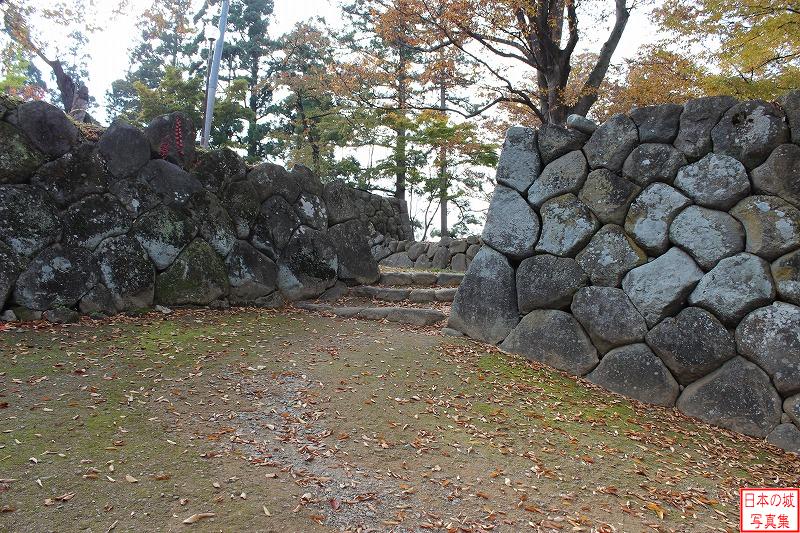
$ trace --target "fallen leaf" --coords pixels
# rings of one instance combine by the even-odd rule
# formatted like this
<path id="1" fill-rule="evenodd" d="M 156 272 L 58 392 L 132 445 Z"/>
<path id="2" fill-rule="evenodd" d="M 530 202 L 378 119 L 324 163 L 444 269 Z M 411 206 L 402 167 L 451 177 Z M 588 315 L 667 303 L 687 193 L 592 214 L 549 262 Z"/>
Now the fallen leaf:
<path id="1" fill-rule="evenodd" d="M 648 502 L 646 505 L 647 508 L 653 511 L 657 514 L 659 518 L 663 520 L 664 519 L 665 511 L 661 506 L 654 502 Z"/>
<path id="2" fill-rule="evenodd" d="M 183 519 L 183 524 L 193 524 L 203 519 L 214 517 L 216 513 L 207 512 L 202 513 L 197 513 L 192 515 L 184 520 Z"/>
<path id="3" fill-rule="evenodd" d="M 138 479 L 137 479 L 132 476 L 128 474 L 126 474 L 125 477 L 126 481 L 127 481 L 130 483 L 137 483 L 138 481 Z"/>

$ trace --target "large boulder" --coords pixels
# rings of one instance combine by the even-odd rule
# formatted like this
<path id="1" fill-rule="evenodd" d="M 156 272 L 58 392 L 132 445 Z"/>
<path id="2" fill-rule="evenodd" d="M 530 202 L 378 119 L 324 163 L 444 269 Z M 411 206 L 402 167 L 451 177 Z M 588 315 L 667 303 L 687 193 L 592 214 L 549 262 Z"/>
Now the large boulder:
<path id="1" fill-rule="evenodd" d="M 573 129 L 565 127 L 561 125 L 548 123 L 543 125 L 538 132 L 538 145 L 543 164 L 547 164 L 572 151 L 581 150 L 585 142 L 588 138 L 588 135 Z"/>
<path id="2" fill-rule="evenodd" d="M 122 311 L 152 307 L 154 295 L 155 271 L 147 253 L 135 238 L 124 235 L 107 239 L 100 244 L 94 254 L 99 268 L 100 277 L 105 288 L 109 293 L 115 309 Z"/>
<path id="3" fill-rule="evenodd" d="M 602 224 L 623 224 L 630 205 L 633 200 L 641 190 L 639 186 L 628 180 L 606 169 L 600 169 L 590 172 L 578 196 L 579 199 L 593 211 Z"/>
<path id="4" fill-rule="evenodd" d="M 101 194 L 106 191 L 110 180 L 104 168 L 104 163 L 96 146 L 88 143 L 81 145 L 74 150 L 51 162 L 40 167 L 32 178 L 30 182 L 46 191 L 54 202 L 62 208 L 90 194 Z"/>
<path id="5" fill-rule="evenodd" d="M 616 347 L 639 342 L 643 342 L 647 329 L 645 320 L 624 292 L 620 289 L 609 287 L 592 286 L 582 288 L 575 294 L 570 308 L 573 314 L 589 335 L 594 345 L 602 355 L 611 349 Z"/>
<path id="6" fill-rule="evenodd" d="M 669 246 L 669 227 L 676 215 L 685 207 L 692 202 L 672 187 L 663 183 L 653 183 L 643 190 L 631 205 L 625 220 L 625 229 L 643 249 L 653 256 L 659 255 L 665 252 Z"/>
<path id="7" fill-rule="evenodd" d="M 362 284 L 370 284 L 376 282 L 381 275 L 377 263 L 371 254 L 366 229 L 359 220 L 351 220 L 328 228 L 328 234 L 334 245 L 338 259 L 338 277 L 344 281 Z"/>
<path id="8" fill-rule="evenodd" d="M 166 269 L 178 256 L 181 252 L 194 238 L 197 233 L 197 228 L 192 222 L 168 206 L 160 205 L 140 217 L 134 222 L 130 233 L 140 244 L 152 260 L 158 270 Z"/>
<path id="9" fill-rule="evenodd" d="M 56 208 L 42 191 L 30 185 L 0 186 L 0 241 L 4 242 L 21 257 L 31 257 L 50 244 L 56 241 L 61 231 L 61 222 Z"/>
<path id="10" fill-rule="evenodd" d="M 703 273 L 690 256 L 678 248 L 674 247 L 661 256 L 646 264 L 631 270 L 623 279 L 622 288 L 646 320 L 648 327 L 652 327 L 668 316 L 676 314 L 684 305 L 686 298 L 698 282 L 703 277 Z"/>
<path id="11" fill-rule="evenodd" d="M 2 310 L 7 299 L 16 281 L 17 277 L 22 272 L 23 264 L 21 258 L 11 248 L 0 242 L 0 310 Z"/>
<path id="12" fill-rule="evenodd" d="M 191 218 L 200 235 L 215 251 L 218 255 L 225 257 L 230 251 L 237 237 L 236 226 L 217 196 L 205 189 L 192 195 L 186 207 L 187 213 Z"/>
<path id="13" fill-rule="evenodd" d="M 270 252 L 270 246 L 281 250 L 286 247 L 295 230 L 301 225 L 300 220 L 295 211 L 283 196 L 276 195 L 267 200 L 262 204 L 257 218 L 252 230 L 252 243 L 260 250 L 271 256 L 276 252 Z"/>
<path id="14" fill-rule="evenodd" d="M 121 203 L 111 194 L 87 196 L 69 207 L 63 215 L 63 225 L 62 242 L 71 246 L 80 246 L 90 249 L 96 248 L 105 238 L 126 234 L 130 227 L 128 213 Z"/>
<path id="15" fill-rule="evenodd" d="M 192 167 L 192 172 L 205 189 L 217 195 L 221 194 L 230 183 L 244 180 L 247 175 L 247 167 L 244 159 L 230 148 L 224 147 L 219 149 L 199 151 Z"/>
<path id="16" fill-rule="evenodd" d="M 355 191 L 349 187 L 341 180 L 335 180 L 326 184 L 324 188 L 323 197 L 328 213 L 328 221 L 329 225 L 333 225 L 353 219 L 358 218 L 360 214 L 357 208 L 355 196 Z"/>
<path id="17" fill-rule="evenodd" d="M 778 296 L 785 301 L 796 305 L 800 305 L 800 249 L 780 257 L 771 264 L 771 272 L 775 283 Z"/>
<path id="18" fill-rule="evenodd" d="M 785 450 L 796 454 L 800 454 L 800 430 L 797 426 L 787 423 L 779 424 L 766 438 L 767 442 Z"/>
<path id="19" fill-rule="evenodd" d="M 589 276 L 593 285 L 619 287 L 624 276 L 631 270 L 647 262 L 647 253 L 639 247 L 632 238 L 628 236 L 620 226 L 609 224 L 601 228 L 592 238 L 589 243 L 576 257 L 577 262 Z"/>
<path id="20" fill-rule="evenodd" d="M 53 158 L 60 157 L 77 145 L 79 138 L 79 130 L 61 110 L 43 101 L 32 101 L 21 104 L 5 118 L 25 134 L 36 149 Z"/>
<path id="21" fill-rule="evenodd" d="M 785 399 L 783 406 L 784 412 L 788 415 L 789 419 L 795 423 L 800 428 L 800 394 L 798 394 Z"/>
<path id="22" fill-rule="evenodd" d="M 251 181 L 235 181 L 227 186 L 223 193 L 222 200 L 223 204 L 227 210 L 233 222 L 239 239 L 246 239 L 250 234 L 252 226 L 255 224 L 261 205 L 255 187 Z"/>
<path id="23" fill-rule="evenodd" d="M 519 321 L 514 270 L 506 257 L 491 248 L 484 245 L 475 257 L 466 273 L 453 302 L 448 327 L 464 333 L 473 338 L 495 344 L 505 339 L 511 330 Z"/>
<path id="24" fill-rule="evenodd" d="M 517 126 L 511 128 L 507 131 L 505 140 L 497 166 L 496 181 L 501 184 L 513 188 L 523 195 L 539 175 L 542 166 L 537 147 L 537 133 L 535 129 Z"/>
<path id="25" fill-rule="evenodd" d="M 646 344 L 638 343 L 613 349 L 604 356 L 598 365 L 586 378 L 590 381 L 612 391 L 635 399 L 645 403 L 667 406 L 673 406 L 679 394 L 679 385 L 664 364 L 650 349 Z"/>
<path id="26" fill-rule="evenodd" d="M 78 307 L 81 313 L 91 316 L 99 316 L 97 315 L 112 316 L 118 312 L 112 296 L 110 292 L 102 283 L 98 283 L 83 296 L 79 302 Z"/>
<path id="27" fill-rule="evenodd" d="M 571 314 L 557 310 L 535 310 L 525 316 L 509 334 L 500 346 L 504 351 L 520 354 L 531 360 L 541 362 L 574 375 L 583 376 L 590 372 L 598 363 L 597 351 L 577 320 Z"/>
<path id="28" fill-rule="evenodd" d="M 245 241 L 237 240 L 225 261 L 230 289 L 229 301 L 233 304 L 243 304 L 253 302 L 259 298 L 266 296 L 277 290 L 277 268 L 276 264 Z"/>
<path id="29" fill-rule="evenodd" d="M 561 256 L 573 256 L 585 246 L 599 227 L 599 223 L 591 210 L 578 200 L 574 194 L 569 193 L 548 200 L 542 206 L 540 212 L 542 223 L 541 234 L 535 250 Z"/>
<path id="30" fill-rule="evenodd" d="M 736 347 L 733 336 L 710 312 L 697 307 L 686 307 L 675 317 L 666 318 L 647 333 L 645 338 L 647 343 L 666 365 L 678 381 L 683 385 L 687 385 L 717 369 L 725 362 L 736 356 Z"/>
<path id="31" fill-rule="evenodd" d="M 192 119 L 180 112 L 174 112 L 169 114 L 158 116 L 149 123 L 144 132 L 150 144 L 151 152 L 170 162 L 186 169 L 195 161 L 195 141 L 197 133 Z"/>
<path id="32" fill-rule="evenodd" d="M 725 363 L 721 368 L 687 386 L 677 401 L 677 408 L 684 413 L 701 419 L 709 423 L 759 438 L 765 438 L 781 421 L 781 398 L 773 387 L 768 376 L 756 365 L 739 356 Z"/>
<path id="33" fill-rule="evenodd" d="M 287 245 L 282 257 L 278 264 L 278 286 L 285 297 L 290 300 L 296 300 L 315 297 L 320 295 L 337 282 L 338 261 L 335 247 L 329 236 L 325 233 L 302 225 L 294 234 Z"/>
<path id="34" fill-rule="evenodd" d="M 726 155 L 714 154 L 708 154 L 697 162 L 680 169 L 673 183 L 696 203 L 702 206 L 727 211 L 750 192 L 750 183 L 744 166 L 738 161 Z"/>
<path id="35" fill-rule="evenodd" d="M 734 326 L 749 312 L 759 307 L 767 305 L 773 301 L 776 293 L 768 263 L 753 254 L 741 253 L 722 260 L 710 271 L 704 275 L 689 298 L 689 303 L 707 309 L 712 312 L 724 323 L 729 326 Z"/>
<path id="36" fill-rule="evenodd" d="M 589 164 L 592 169 L 605 168 L 614 172 L 621 171 L 625 160 L 639 141 L 637 126 L 631 119 L 622 114 L 617 114 L 599 126 L 586 143 L 583 148 Z"/>
<path id="37" fill-rule="evenodd" d="M 791 132 L 791 141 L 796 144 L 800 144 L 800 90 L 795 89 L 788 92 L 778 99 L 778 102 L 782 108 L 786 116 Z"/>
<path id="38" fill-rule="evenodd" d="M 531 186 L 527 193 L 528 203 L 539 209 L 543 203 L 551 198 L 567 193 L 577 193 L 583 185 L 587 177 L 588 167 L 585 156 L 580 150 L 575 150 L 562 156 L 548 164 Z"/>
<path id="39" fill-rule="evenodd" d="M 623 168 L 623 175 L 643 187 L 657 181 L 672 183 L 680 168 L 688 164 L 685 155 L 670 145 L 648 143 L 640 145 L 634 149 L 625 161 Z"/>
<path id="40" fill-rule="evenodd" d="M 44 250 L 32 260 L 18 278 L 15 286 L 14 299 L 19 305 L 31 309 L 43 311 L 59 307 L 71 307 L 98 282 L 98 271 L 96 262 L 89 251 L 83 248 L 65 248 L 60 245 L 54 245 Z"/>
<path id="41" fill-rule="evenodd" d="M 690 161 L 698 160 L 711 151 L 712 147 L 711 132 L 728 109 L 737 103 L 735 98 L 728 96 L 712 96 L 691 100 L 686 103 L 680 118 L 679 132 L 674 142 L 674 146 L 685 154 Z"/>
<path id="42" fill-rule="evenodd" d="M 495 190 L 488 209 L 487 217 L 482 236 L 483 242 L 498 251 L 510 257 L 520 259 L 533 255 L 539 234 L 540 226 L 538 216 L 517 191 L 499 184 Z"/>
<path id="43" fill-rule="evenodd" d="M 587 284 L 589 278 L 574 259 L 545 254 L 541 254 L 523 260 L 517 269 L 516 278 L 517 301 L 520 313 L 525 314 L 536 309 L 564 309 L 568 308 L 576 291 Z"/>
<path id="44" fill-rule="evenodd" d="M 746 198 L 737 204 L 730 212 L 735 217 L 741 222 L 744 227 L 746 236 L 746 251 L 760 256 L 769 260 L 773 260 L 787 253 L 800 247 L 800 210 L 778 197 L 757 195 Z"/>
<path id="45" fill-rule="evenodd" d="M 680 118 L 683 110 L 683 106 L 668 103 L 654 106 L 638 107 L 631 110 L 630 115 L 631 118 L 637 126 L 639 133 L 639 138 L 641 143 L 672 143 L 675 139 L 678 133 Z"/>
<path id="46" fill-rule="evenodd" d="M 324 232 L 328 227 L 328 215 L 326 207 L 321 197 L 319 196 L 304 192 L 300 196 L 294 206 L 297 214 L 302 224 Z"/>
<path id="47" fill-rule="evenodd" d="M 98 146 L 100 154 L 106 162 L 107 170 L 117 178 L 123 178 L 135 175 L 150 159 L 151 154 L 149 141 L 142 131 L 122 120 L 116 120 L 101 136 L 98 142 Z"/>
<path id="48" fill-rule="evenodd" d="M 149 162 L 141 169 L 138 175 L 140 179 L 144 180 L 165 204 L 175 207 L 181 207 L 186 205 L 193 194 L 203 190 L 202 185 L 195 177 L 171 162 L 161 159 L 156 159 Z"/>
<path id="49" fill-rule="evenodd" d="M 751 173 L 754 188 L 757 193 L 778 196 L 800 209 L 800 146 L 793 144 L 784 144 L 776 148 L 762 165 L 754 169 Z"/>
<path id="50" fill-rule="evenodd" d="M 422 257 L 418 258 L 417 262 L 411 261 L 406 252 L 395 252 L 397 253 L 392 253 L 381 260 L 379 264 L 386 266 L 397 268 L 430 268 L 431 264 L 430 260 L 422 262 Z M 414 266 L 418 264 L 420 265 L 418 267 Z M 429 259 L 426 256 L 425 259 Z"/>
<path id="51" fill-rule="evenodd" d="M 262 163 L 248 173 L 247 179 L 253 183 L 255 187 L 260 201 L 266 200 L 276 195 L 283 197 L 290 204 L 294 204 L 298 199 L 301 193 L 301 189 L 299 184 L 295 178 L 283 167 L 279 165 L 271 163 Z"/>
<path id="52" fill-rule="evenodd" d="M 161 199 L 150 186 L 146 180 L 137 176 L 133 178 L 126 178 L 117 180 L 110 185 L 108 191 L 112 194 L 121 202 L 128 212 L 131 218 L 135 218 L 148 211 L 157 205 L 161 203 Z"/>
<path id="53" fill-rule="evenodd" d="M 312 195 L 322 197 L 324 190 L 324 186 L 319 177 L 315 175 L 311 169 L 299 163 L 295 163 L 291 169 L 290 174 L 297 182 L 303 191 Z"/>
<path id="54" fill-rule="evenodd" d="M 752 169 L 763 163 L 774 148 L 781 144 L 789 141 L 789 130 L 784 120 L 785 116 L 779 107 L 774 104 L 759 100 L 753 100 L 739 103 L 730 108 L 712 130 L 713 147 L 715 152 L 731 156 L 742 162 L 748 169 Z"/>
<path id="55" fill-rule="evenodd" d="M 671 242 L 679 246 L 689 253 L 702 268 L 707 271 L 711 269 L 721 260 L 736 254 L 744 250 L 744 232 L 740 223 L 733 217 L 727 213 L 693 205 L 688 207 L 675 217 L 669 229 L 669 237 Z"/>
<path id="56" fill-rule="evenodd" d="M 208 243 L 198 238 L 191 242 L 180 254 L 171 266 L 157 276 L 155 288 L 155 299 L 157 303 L 168 306 L 177 305 L 207 305 L 214 301 L 227 296 L 230 289 L 226 270 L 221 260 Z"/>
<path id="57" fill-rule="evenodd" d="M 0 144 L 2 148 L 0 152 L 0 185 L 23 183 L 27 182 L 36 169 L 46 162 L 46 156 L 40 151 L 31 145 L 27 138 L 16 128 L 5 122 L 0 122 Z"/>
<path id="58" fill-rule="evenodd" d="M 771 305 L 757 309 L 749 314 L 741 321 L 736 330 L 736 342 L 739 353 L 757 364 L 769 374 L 775 387 L 782 396 L 789 396 L 800 392 L 800 307 L 782 302 L 776 302 Z"/>

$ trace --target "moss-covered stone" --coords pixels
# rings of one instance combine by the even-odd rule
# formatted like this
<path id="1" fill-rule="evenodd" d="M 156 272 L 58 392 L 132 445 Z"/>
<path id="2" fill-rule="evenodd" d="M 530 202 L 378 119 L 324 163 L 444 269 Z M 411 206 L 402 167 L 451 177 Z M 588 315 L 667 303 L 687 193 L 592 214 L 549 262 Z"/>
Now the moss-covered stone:
<path id="1" fill-rule="evenodd" d="M 56 241 L 61 229 L 61 224 L 58 217 L 58 212 L 45 193 L 31 185 L 20 185 L 0 187 L 0 239 L 13 249 L 20 256 L 31 257 L 48 245 Z"/>
<path id="2" fill-rule="evenodd" d="M 183 250 L 171 267 L 157 277 L 156 282 L 155 296 L 156 302 L 165 305 L 185 305 L 189 304 L 206 305 L 228 294 L 230 289 L 226 270 L 223 263 L 208 243 L 201 239 L 196 239 Z"/>
<path id="3" fill-rule="evenodd" d="M 13 184 L 26 182 L 37 169 L 47 161 L 44 154 L 32 146 L 25 136 L 18 130 L 6 122 L 0 122 L 0 159 L 0 184 Z"/>
<path id="4" fill-rule="evenodd" d="M 220 194 L 227 184 L 245 179 L 247 173 L 247 169 L 244 159 L 231 149 L 226 148 L 211 150 L 198 150 L 196 160 L 191 170 L 194 175 L 206 189 L 216 194 Z"/>
<path id="5" fill-rule="evenodd" d="M 190 243 L 197 233 L 197 229 L 191 220 L 181 216 L 178 212 L 167 206 L 161 205 L 148 212 L 137 219 L 132 228 L 131 233 L 139 242 L 148 254 L 158 269 L 162 270 L 168 267 L 173 262 L 184 247 Z"/>

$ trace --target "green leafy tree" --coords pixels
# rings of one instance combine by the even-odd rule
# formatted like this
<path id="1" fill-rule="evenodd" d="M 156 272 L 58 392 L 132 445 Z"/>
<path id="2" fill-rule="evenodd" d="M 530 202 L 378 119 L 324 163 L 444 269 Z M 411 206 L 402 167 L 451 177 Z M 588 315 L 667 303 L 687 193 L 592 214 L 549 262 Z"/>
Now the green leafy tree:
<path id="1" fill-rule="evenodd" d="M 800 8 L 796 1 L 778 0 L 668 0 L 656 12 L 656 21 L 678 38 L 681 48 L 697 51 L 697 55 L 712 71 L 703 82 L 709 93 L 728 93 L 744 98 L 760 98 L 771 99 L 800 84 Z"/>
<path id="2" fill-rule="evenodd" d="M 142 82 L 134 82 L 140 109 L 133 122 L 143 126 L 158 116 L 175 111 L 183 112 L 197 125 L 201 124 L 205 101 L 204 79 L 200 76 L 188 76 L 180 69 L 168 66 L 160 83 L 156 88 L 151 88 Z M 211 145 L 216 147 L 223 146 L 243 148 L 236 140 L 244 127 L 244 122 L 252 118 L 250 110 L 241 104 L 247 91 L 247 83 L 243 80 L 237 80 L 225 89 L 222 96 L 217 99 L 215 106 L 215 119 L 212 130 Z"/>
<path id="3" fill-rule="evenodd" d="M 269 34 L 269 28 L 273 11 L 273 0 L 231 0 L 225 44 L 223 51 L 220 79 L 223 85 L 232 84 L 239 80 L 245 80 L 247 84 L 246 105 L 251 112 L 246 129 L 236 136 L 238 143 L 244 147 L 250 160 L 261 160 L 272 153 L 273 144 L 268 142 L 269 127 L 267 121 L 272 100 L 273 88 L 269 81 L 268 62 L 276 46 Z M 211 18 L 211 24 L 218 25 L 218 14 Z"/>
<path id="4" fill-rule="evenodd" d="M 112 86 L 106 97 L 108 113 L 113 118 L 119 117 L 129 120 L 136 120 L 142 110 L 137 83 L 151 89 L 156 89 L 161 83 L 166 74 L 167 68 L 178 69 L 189 69 L 194 55 L 198 52 L 197 34 L 191 14 L 192 0 L 156 0 L 141 15 L 137 26 L 140 32 L 139 43 L 132 48 L 129 56 L 131 67 L 124 78 L 112 82 Z"/>
<path id="5" fill-rule="evenodd" d="M 427 174 L 421 174 L 414 188 L 427 204 L 421 220 L 417 220 L 417 226 L 423 230 L 423 241 L 429 233 L 433 236 L 458 235 L 468 231 L 468 226 L 477 222 L 476 214 L 471 210 L 472 200 L 485 197 L 487 186 L 492 184 L 488 174 L 497 163 L 497 145 L 483 141 L 478 126 L 472 122 L 455 123 L 449 120 L 445 112 L 437 111 L 425 111 L 420 114 L 415 126 L 412 141 L 426 161 Z M 454 207 L 459 214 L 457 223 L 449 227 L 447 214 L 450 206 Z M 440 215 L 440 226 L 433 230 L 433 221 L 437 211 Z"/>

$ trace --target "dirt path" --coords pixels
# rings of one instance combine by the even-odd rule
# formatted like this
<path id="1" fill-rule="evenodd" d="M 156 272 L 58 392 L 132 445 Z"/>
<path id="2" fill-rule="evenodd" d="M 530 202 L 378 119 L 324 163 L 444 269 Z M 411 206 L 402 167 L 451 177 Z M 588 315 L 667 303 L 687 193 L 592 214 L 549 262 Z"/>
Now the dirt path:
<path id="1" fill-rule="evenodd" d="M 311 314 L 241 310 L 225 312 L 194 311 L 52 328 L 10 330 L 0 333 L 0 531 L 6 531 L 469 531 L 736 531 L 738 486 L 797 486 L 800 482 L 800 460 L 750 438 L 736 436 L 686 418 L 672 410 L 642 406 L 476 343 L 441 336 L 436 329 L 405 328 L 396 324 L 327 318 Z"/>

